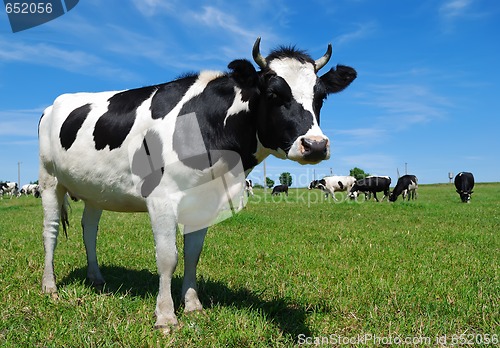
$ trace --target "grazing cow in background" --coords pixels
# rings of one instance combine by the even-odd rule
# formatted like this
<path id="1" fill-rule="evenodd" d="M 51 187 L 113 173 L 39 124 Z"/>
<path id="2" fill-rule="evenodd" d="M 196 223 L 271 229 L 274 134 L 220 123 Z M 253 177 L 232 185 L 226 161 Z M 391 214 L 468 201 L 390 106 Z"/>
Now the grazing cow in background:
<path id="1" fill-rule="evenodd" d="M 38 196 L 39 194 L 39 185 L 37 184 L 27 184 L 22 186 L 20 191 L 19 194 L 22 195 L 22 194 L 27 195 L 32 195 L 36 197 L 38 191 Z"/>
<path id="2" fill-rule="evenodd" d="M 335 197 L 334 193 L 340 191 L 345 191 L 349 192 L 354 184 L 355 184 L 356 180 L 353 176 L 328 176 L 321 179 L 312 181 L 309 185 L 308 189 L 316 188 L 320 189 L 325 192 L 325 198 L 328 198 L 329 193 L 335 201 L 338 201 Z"/>
<path id="3" fill-rule="evenodd" d="M 474 177 L 472 173 L 468 172 L 461 172 L 456 175 L 454 182 L 456 188 L 456 192 L 460 195 L 462 202 L 466 203 L 470 203 L 471 195 L 473 192 L 472 190 L 474 186 Z"/>
<path id="4" fill-rule="evenodd" d="M 315 164 L 330 157 L 330 142 L 319 127 L 320 110 L 327 95 L 344 90 L 356 77 L 356 70 L 339 65 L 320 76 L 316 74 L 331 58 L 331 44 L 323 57 L 315 60 L 304 52 L 291 47 L 278 48 L 265 58 L 260 53 L 260 37 L 253 46 L 253 57 L 261 71 L 256 70 L 251 62 L 243 59 L 231 61 L 228 72 L 204 71 L 198 74 L 191 74 L 171 82 L 142 88 L 115 92 L 66 94 L 59 97 L 44 112 L 39 124 L 40 162 L 40 180 L 44 214 L 44 239 L 45 260 L 42 288 L 45 293 L 57 293 L 53 264 L 60 220 L 65 230 L 67 223 L 66 192 L 83 201 L 85 205 L 82 220 L 84 242 L 87 254 L 87 278 L 96 286 L 105 282 L 99 268 L 96 253 L 96 240 L 99 221 L 103 210 L 127 212 L 148 212 L 153 230 L 159 279 L 155 327 L 166 330 L 178 324 L 171 292 L 172 275 L 177 265 L 176 231 L 178 223 L 184 226 L 184 276 L 182 291 L 185 312 L 202 310 L 196 283 L 196 269 L 208 226 L 214 223 L 220 214 L 235 206 L 229 198 L 242 196 L 245 176 L 270 154 L 305 164 Z"/>
<path id="5" fill-rule="evenodd" d="M 1 183 L 1 188 L 0 186 L 1 193 L 0 191 L 2 198 L 6 193 L 12 200 L 12 197 L 17 196 L 19 190 L 18 185 L 16 182 L 3 182 L 5 183 Z"/>
<path id="6" fill-rule="evenodd" d="M 375 199 L 378 203 L 379 201 L 376 195 L 377 192 L 385 192 L 382 200 L 383 201 L 385 197 L 389 195 L 391 180 L 391 178 L 387 176 L 368 176 L 368 177 L 356 181 L 356 182 L 351 189 L 349 195 L 350 199 L 356 199 L 360 192 L 365 192 L 365 198 L 367 194 L 373 193 Z"/>
<path id="7" fill-rule="evenodd" d="M 272 191 L 272 195 L 280 195 L 281 193 L 285 193 L 287 197 L 288 195 L 288 191 L 289 187 L 286 185 L 278 185 L 274 187 Z"/>
<path id="8" fill-rule="evenodd" d="M 393 202 L 397 200 L 398 196 L 402 194 L 404 201 L 408 195 L 408 200 L 417 198 L 418 180 L 415 175 L 404 175 L 399 178 L 395 187 L 389 197 L 389 201 Z"/>
<path id="9" fill-rule="evenodd" d="M 253 185 L 252 180 L 246 179 L 245 182 L 245 192 L 246 192 L 248 197 L 250 196 L 254 196 L 253 187 Z"/>

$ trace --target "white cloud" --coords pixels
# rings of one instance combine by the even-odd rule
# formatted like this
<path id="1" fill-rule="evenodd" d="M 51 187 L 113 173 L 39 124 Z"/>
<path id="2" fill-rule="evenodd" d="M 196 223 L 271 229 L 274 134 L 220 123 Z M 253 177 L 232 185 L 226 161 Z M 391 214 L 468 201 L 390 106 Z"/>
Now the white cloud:
<path id="1" fill-rule="evenodd" d="M 400 130 L 407 129 L 413 125 L 426 123 L 445 118 L 447 114 L 447 109 L 452 106 L 451 102 L 446 98 L 439 95 L 426 86 L 413 84 L 389 84 L 385 85 L 374 85 L 370 86 L 371 102 L 365 102 L 365 104 L 378 108 L 380 111 L 379 119 L 384 123 L 392 125 L 391 129 Z"/>
<path id="2" fill-rule="evenodd" d="M 397 164 L 396 160 L 391 156 L 385 154 L 377 153 L 366 153 L 358 155 L 352 155 L 344 157 L 339 157 L 337 160 L 341 162 L 343 166 L 349 168 L 358 167 L 373 175 L 387 175 L 391 176 L 394 175 L 392 171 L 396 172 Z"/>
<path id="3" fill-rule="evenodd" d="M 174 1 L 154 0 L 133 0 L 132 2 L 139 11 L 145 16 L 150 17 L 158 14 L 162 12 L 171 12 L 174 8 Z"/>
<path id="4" fill-rule="evenodd" d="M 26 44 L 22 42 L 16 42 L 0 39 L 0 61 L 12 61 L 52 67 L 80 74 L 93 75 L 117 76 L 127 80 L 135 75 L 121 69 L 112 66 L 97 56 L 78 50 L 65 50 L 45 43 L 31 44 Z"/>
<path id="5" fill-rule="evenodd" d="M 13 137 L 18 136 L 37 137 L 38 122 L 43 112 L 44 108 L 37 108 L 33 109 L 7 110 L 0 110 L 0 135 Z"/>
<path id="6" fill-rule="evenodd" d="M 334 43 L 338 46 L 350 43 L 350 42 L 360 40 L 365 38 L 371 36 L 377 27 L 376 23 L 372 21 L 369 22 L 357 24 L 355 30 L 340 35 L 335 38 Z"/>
<path id="7" fill-rule="evenodd" d="M 365 128 L 342 129 L 333 131 L 334 133 L 334 139 L 335 141 L 333 149 L 335 152 L 335 148 L 343 148 L 344 146 L 374 144 L 382 142 L 386 138 L 388 131 L 385 129 L 374 127 L 367 127 Z"/>
<path id="8" fill-rule="evenodd" d="M 442 15 L 447 18 L 452 18 L 460 16 L 466 13 L 468 10 L 472 2 L 472 0 L 451 0 L 446 2 L 441 6 L 439 10 L 441 15 Z"/>

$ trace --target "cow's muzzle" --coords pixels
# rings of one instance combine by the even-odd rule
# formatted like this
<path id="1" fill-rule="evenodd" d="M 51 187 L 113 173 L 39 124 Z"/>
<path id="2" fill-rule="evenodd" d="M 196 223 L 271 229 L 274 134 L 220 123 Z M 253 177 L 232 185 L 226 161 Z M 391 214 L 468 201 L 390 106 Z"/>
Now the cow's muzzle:
<path id="1" fill-rule="evenodd" d="M 290 150 L 288 154 L 288 158 L 289 158 L 303 164 L 314 164 L 326 159 L 330 158 L 330 152 L 329 139 L 324 136 L 302 136 L 296 140 L 294 144 Z"/>
<path id="2" fill-rule="evenodd" d="M 302 150 L 302 154 L 304 158 L 308 161 L 314 162 L 318 162 L 325 159 L 329 151 L 328 139 L 325 138 L 317 140 L 313 138 L 307 138 L 305 137 L 301 139 Z"/>

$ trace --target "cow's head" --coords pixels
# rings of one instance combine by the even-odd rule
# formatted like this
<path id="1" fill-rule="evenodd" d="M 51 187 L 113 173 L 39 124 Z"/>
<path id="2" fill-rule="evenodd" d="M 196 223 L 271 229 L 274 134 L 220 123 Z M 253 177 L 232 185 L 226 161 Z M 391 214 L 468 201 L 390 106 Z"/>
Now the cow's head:
<path id="1" fill-rule="evenodd" d="M 258 136 L 261 145 L 279 158 L 288 158 L 303 164 L 313 164 L 329 158 L 330 154 L 330 141 L 323 133 L 319 127 L 320 111 L 324 101 L 328 95 L 342 91 L 356 78 L 356 71 L 350 67 L 339 65 L 320 77 L 317 75 L 318 71 L 328 63 L 333 49 L 329 44 L 325 55 L 316 61 L 304 52 L 291 47 L 282 47 L 274 51 L 264 59 L 260 52 L 260 37 L 253 46 L 253 58 L 262 70 L 259 74 L 260 86 Z"/>
<path id="2" fill-rule="evenodd" d="M 389 196 L 389 201 L 391 202 L 395 202 L 397 200 L 398 196 L 399 195 L 397 195 L 393 192 L 391 192 Z"/>
<path id="3" fill-rule="evenodd" d="M 466 191 L 456 190 L 456 191 L 460 196 L 461 199 L 463 203 L 470 203 L 471 195 L 474 192 L 472 191 Z"/>
<path id="4" fill-rule="evenodd" d="M 312 181 L 311 181 L 308 187 L 309 190 L 316 188 L 319 182 L 319 180 L 314 180 Z"/>

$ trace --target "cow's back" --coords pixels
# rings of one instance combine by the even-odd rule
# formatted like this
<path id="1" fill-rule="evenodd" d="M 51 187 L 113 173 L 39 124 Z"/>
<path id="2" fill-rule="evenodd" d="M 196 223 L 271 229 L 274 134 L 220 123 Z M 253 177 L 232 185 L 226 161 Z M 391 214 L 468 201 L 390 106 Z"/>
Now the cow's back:
<path id="1" fill-rule="evenodd" d="M 142 113 L 140 110 L 150 106 L 146 99 L 129 115 L 113 115 L 115 121 L 99 125 L 100 120 L 108 111 L 109 99 L 120 92 L 92 93 L 64 94 L 57 98 L 53 105 L 46 108 L 39 124 L 40 161 L 41 170 L 40 174 L 42 182 L 45 172 L 52 176 L 74 196 L 107 210 L 126 211 L 145 211 L 146 207 L 133 181 L 131 170 L 130 152 L 139 147 L 142 140 L 141 132 L 152 125 L 152 120 L 147 120 L 149 113 Z M 109 134 L 117 133 L 123 140 L 118 144 L 111 139 L 99 134 L 106 127 Z M 129 118 L 128 123 L 133 125 L 128 129 L 125 118 Z M 107 142 L 106 147 L 101 144 Z"/>
<path id="2" fill-rule="evenodd" d="M 457 190 L 466 192 L 472 190 L 474 186 L 474 178 L 472 173 L 468 172 L 460 172 L 455 178 L 454 182 Z"/>

